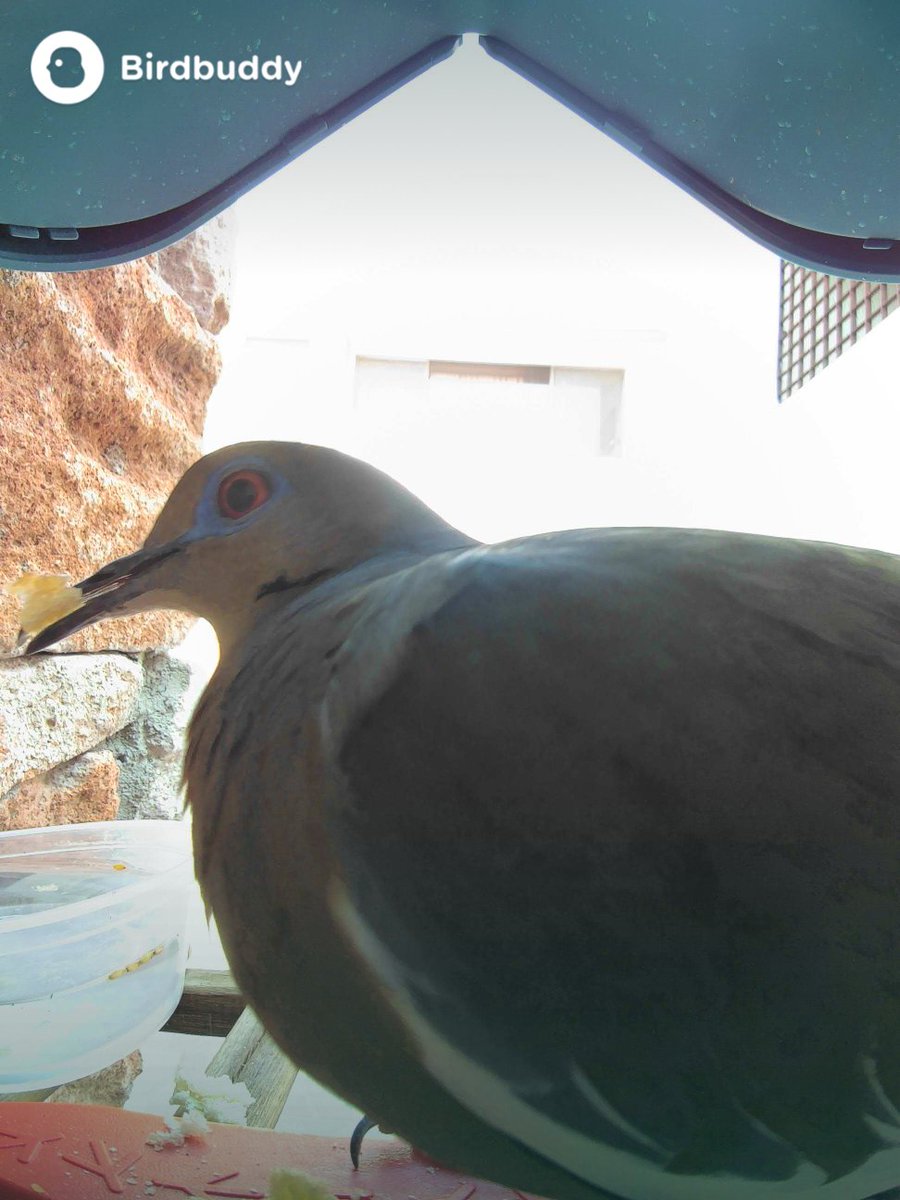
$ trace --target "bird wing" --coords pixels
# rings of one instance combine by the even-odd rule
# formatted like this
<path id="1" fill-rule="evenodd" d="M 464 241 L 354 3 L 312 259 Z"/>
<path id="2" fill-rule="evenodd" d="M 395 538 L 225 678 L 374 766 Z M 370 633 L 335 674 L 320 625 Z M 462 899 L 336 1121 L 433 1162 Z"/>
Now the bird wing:
<path id="1" fill-rule="evenodd" d="M 756 1197 L 767 1182 L 801 1189 L 852 1177 L 873 1160 L 896 1183 L 900 1117 L 900 983 L 895 932 L 900 925 L 897 719 L 900 714 L 900 570 L 892 556 L 818 544 L 691 531 L 610 531 L 551 535 L 462 554 L 450 566 L 455 582 L 399 633 L 395 614 L 366 632 L 379 664 L 379 688 L 349 723 L 335 722 L 337 772 L 327 817 L 344 872 L 334 911 L 416 1041 L 429 1072 L 482 1119 L 583 1179 L 627 1196 L 697 1194 L 698 1183 Z M 340 661 L 324 706 L 343 713 Z M 834 1194 L 869 1196 L 871 1180 Z"/>

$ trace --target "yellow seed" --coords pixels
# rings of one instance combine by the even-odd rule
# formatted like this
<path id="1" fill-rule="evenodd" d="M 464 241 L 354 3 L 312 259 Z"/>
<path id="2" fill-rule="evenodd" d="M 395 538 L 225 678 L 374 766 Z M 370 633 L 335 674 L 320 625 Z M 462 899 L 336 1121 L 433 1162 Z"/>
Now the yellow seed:
<path id="1" fill-rule="evenodd" d="M 22 630 L 27 634 L 35 635 L 54 622 L 83 606 L 84 601 L 81 589 L 70 585 L 68 575 L 42 575 L 28 571 L 15 581 L 7 585 L 6 591 L 17 598 L 22 605 L 20 620 Z"/>
<path id="2" fill-rule="evenodd" d="M 126 864 L 120 863 L 113 863 L 113 869 L 119 871 L 126 870 Z"/>

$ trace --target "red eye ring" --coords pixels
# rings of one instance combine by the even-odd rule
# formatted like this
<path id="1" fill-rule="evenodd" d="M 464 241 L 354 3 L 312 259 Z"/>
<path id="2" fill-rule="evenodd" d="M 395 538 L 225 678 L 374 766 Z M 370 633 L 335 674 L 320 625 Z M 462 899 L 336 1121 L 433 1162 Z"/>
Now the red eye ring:
<path id="1" fill-rule="evenodd" d="M 219 513 L 224 517 L 230 519 L 238 519 L 245 516 L 265 503 L 271 494 L 271 488 L 267 479 L 259 472 L 245 469 L 230 473 L 220 483 L 217 494 L 217 505 Z"/>

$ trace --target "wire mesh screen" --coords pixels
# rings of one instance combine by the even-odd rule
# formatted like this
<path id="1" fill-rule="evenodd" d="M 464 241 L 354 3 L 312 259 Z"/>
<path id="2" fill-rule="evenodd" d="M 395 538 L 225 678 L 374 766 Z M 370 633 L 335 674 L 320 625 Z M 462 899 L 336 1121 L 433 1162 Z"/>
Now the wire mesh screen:
<path id="1" fill-rule="evenodd" d="M 782 400 L 795 392 L 900 304 L 900 285 L 875 283 L 822 274 L 782 260 L 778 370 L 778 399 Z"/>

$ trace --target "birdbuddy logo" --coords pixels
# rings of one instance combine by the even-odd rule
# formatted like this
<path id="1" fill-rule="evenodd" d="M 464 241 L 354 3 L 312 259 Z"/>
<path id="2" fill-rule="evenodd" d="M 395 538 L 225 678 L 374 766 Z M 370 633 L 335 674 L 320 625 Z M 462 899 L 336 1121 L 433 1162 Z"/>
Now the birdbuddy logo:
<path id="1" fill-rule="evenodd" d="M 159 58 L 151 50 L 138 54 L 121 55 L 120 78 L 125 82 L 146 81 L 254 81 L 279 82 L 290 87 L 298 81 L 302 67 L 302 60 L 294 60 L 279 54 L 267 59 L 255 54 L 240 60 L 211 60 L 195 54 L 169 59 Z M 76 31 L 61 31 L 44 38 L 35 49 L 31 61 L 31 73 L 34 84 L 44 97 L 58 104 L 77 104 L 95 94 L 103 79 L 105 68 L 103 53 L 92 39 Z"/>
<path id="2" fill-rule="evenodd" d="M 128 81 L 157 81 L 167 79 L 178 81 L 207 81 L 213 79 L 225 82 L 233 80 L 279 82 L 292 87 L 299 77 L 303 60 L 291 60 L 279 54 L 265 60 L 256 54 L 241 60 L 210 60 L 196 54 L 182 56 L 171 60 L 159 58 L 149 51 L 142 55 L 135 54 L 123 55 L 121 61 L 121 79 Z"/>
<path id="3" fill-rule="evenodd" d="M 79 103 L 87 99 L 97 91 L 103 79 L 105 67 L 103 55 L 94 41 L 85 35 L 74 31 L 60 31 L 44 38 L 34 50 L 31 61 L 31 73 L 34 84 L 42 95 L 55 103 L 69 105 Z"/>

